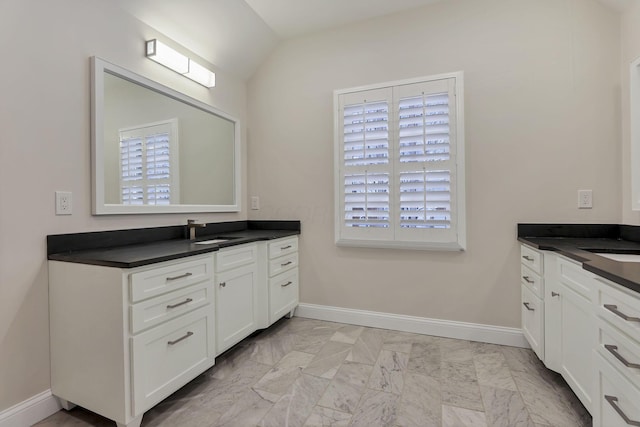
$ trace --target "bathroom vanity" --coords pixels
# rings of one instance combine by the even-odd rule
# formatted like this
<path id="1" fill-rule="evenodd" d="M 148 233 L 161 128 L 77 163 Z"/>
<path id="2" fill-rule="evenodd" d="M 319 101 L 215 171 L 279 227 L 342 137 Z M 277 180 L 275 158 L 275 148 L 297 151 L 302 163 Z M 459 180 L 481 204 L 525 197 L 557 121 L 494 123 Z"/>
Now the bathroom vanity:
<path id="1" fill-rule="evenodd" d="M 640 425 L 640 245 L 637 227 L 610 225 L 561 225 L 519 224 L 518 234 L 521 245 L 521 303 L 523 331 L 532 348 L 548 369 L 559 372 L 593 417 L 593 425 L 607 427 Z"/>
<path id="2" fill-rule="evenodd" d="M 266 328 L 282 317 L 292 313 L 298 303 L 298 244 L 299 222 L 280 222 L 274 223 L 245 221 L 233 223 L 210 225 L 216 238 L 200 237 L 204 244 L 183 238 L 163 239 L 169 235 L 181 236 L 182 229 L 141 230 L 49 236 L 49 267 L 52 394 L 59 398 L 66 409 L 79 405 L 115 421 L 118 426 L 139 426 L 146 411 L 215 364 L 215 358 L 257 330 Z M 126 242 L 132 232 L 142 243 L 92 247 L 92 242 Z"/>

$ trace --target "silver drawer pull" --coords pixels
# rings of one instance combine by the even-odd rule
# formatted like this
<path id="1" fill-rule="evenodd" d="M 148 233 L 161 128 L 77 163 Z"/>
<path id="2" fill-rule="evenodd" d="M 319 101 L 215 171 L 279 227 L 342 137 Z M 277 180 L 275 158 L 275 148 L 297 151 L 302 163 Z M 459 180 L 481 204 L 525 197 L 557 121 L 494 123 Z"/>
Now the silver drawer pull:
<path id="1" fill-rule="evenodd" d="M 282 262 L 281 267 L 284 267 L 289 265 L 293 263 L 292 261 L 287 261 L 289 262 L 283 263 Z"/>
<path id="2" fill-rule="evenodd" d="M 640 421 L 635 421 L 630 419 L 622 410 L 618 405 L 617 402 L 618 402 L 618 398 L 613 396 L 605 395 L 604 396 L 607 401 L 620 416 L 628 425 L 640 427 Z"/>
<path id="3" fill-rule="evenodd" d="M 292 248 L 292 245 L 288 245 L 283 247 L 279 248 L 282 250 L 284 250 Z"/>
<path id="4" fill-rule="evenodd" d="M 187 299 L 179 303 L 170 305 L 166 305 L 167 309 L 172 309 L 183 305 L 189 303 L 193 301 L 193 299 L 189 298 L 187 298 Z"/>
<path id="5" fill-rule="evenodd" d="M 528 302 L 523 302 L 523 304 L 527 309 L 527 310 L 531 311 L 535 311 L 536 310 L 530 307 Z"/>
<path id="6" fill-rule="evenodd" d="M 281 285 L 281 287 L 286 287 L 292 284 L 293 283 L 292 281 L 288 281 L 287 283 Z"/>
<path id="7" fill-rule="evenodd" d="M 626 321 L 635 322 L 640 322 L 640 318 L 628 316 L 617 309 L 617 305 L 605 304 L 604 303 L 604 308 L 612 312 Z"/>
<path id="8" fill-rule="evenodd" d="M 526 260 L 531 262 L 534 261 L 534 258 L 532 258 L 528 256 L 524 255 L 526 256 L 522 256 L 522 258 Z"/>
<path id="9" fill-rule="evenodd" d="M 171 281 L 180 279 L 188 277 L 193 275 L 192 273 L 188 272 L 187 273 L 177 276 L 172 277 L 168 277 L 167 276 L 166 281 Z"/>
<path id="10" fill-rule="evenodd" d="M 560 296 L 560 294 L 556 292 L 553 292 L 552 290 L 551 295 L 553 297 Z"/>
<path id="11" fill-rule="evenodd" d="M 528 276 L 522 276 L 522 277 L 526 282 L 532 284 L 530 283 L 535 283 L 535 281 L 531 280 L 530 279 Z"/>
<path id="12" fill-rule="evenodd" d="M 219 283 L 219 286 L 222 287 L 226 287 L 226 282 L 223 282 Z"/>
<path id="13" fill-rule="evenodd" d="M 618 353 L 618 347 L 614 345 L 606 344 L 603 346 L 614 356 L 627 367 L 631 368 L 640 369 L 640 364 L 630 362 L 625 359 L 622 355 Z"/>
<path id="14" fill-rule="evenodd" d="M 174 345 L 185 339 L 186 339 L 194 334 L 193 332 L 189 331 L 183 336 L 175 340 L 166 342 L 169 345 Z"/>

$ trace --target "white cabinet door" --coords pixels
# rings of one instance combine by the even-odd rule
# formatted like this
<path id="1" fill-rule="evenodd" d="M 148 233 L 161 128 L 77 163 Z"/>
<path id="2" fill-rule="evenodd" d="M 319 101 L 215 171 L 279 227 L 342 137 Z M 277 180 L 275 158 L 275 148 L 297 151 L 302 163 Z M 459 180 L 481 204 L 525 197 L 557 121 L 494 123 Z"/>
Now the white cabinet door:
<path id="1" fill-rule="evenodd" d="M 521 293 L 522 327 L 524 335 L 534 351 L 540 359 L 544 359 L 543 321 L 544 319 L 544 306 L 541 299 L 536 296 L 524 283 L 521 287 Z"/>
<path id="2" fill-rule="evenodd" d="M 255 263 L 241 268 L 231 270 L 218 274 L 216 280 L 216 310 L 217 316 L 216 320 L 217 330 L 216 338 L 217 342 L 216 354 L 220 354 L 252 333 L 257 329 L 256 319 L 257 315 L 257 267 Z"/>
<path id="3" fill-rule="evenodd" d="M 590 301 L 565 285 L 561 283 L 560 290 L 561 317 L 559 326 L 561 330 L 561 374 L 581 401 L 587 410 L 591 411 L 591 403 L 593 376 L 593 368 L 592 351 L 595 346 L 594 338 L 593 309 Z"/>

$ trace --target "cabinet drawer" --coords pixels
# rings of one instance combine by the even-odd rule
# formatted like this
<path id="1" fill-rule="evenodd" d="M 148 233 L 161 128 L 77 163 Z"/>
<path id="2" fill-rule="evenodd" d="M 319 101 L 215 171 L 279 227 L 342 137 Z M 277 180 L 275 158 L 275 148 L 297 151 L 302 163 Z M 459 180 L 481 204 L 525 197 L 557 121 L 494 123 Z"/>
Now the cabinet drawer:
<path id="1" fill-rule="evenodd" d="M 206 256 L 198 259 L 169 264 L 169 265 L 159 266 L 143 271 L 130 274 L 130 294 L 131 302 L 136 302 L 192 285 L 199 282 L 212 279 L 213 277 L 213 265 L 211 256 Z"/>
<path id="2" fill-rule="evenodd" d="M 628 382 L 625 377 L 618 372 L 605 360 L 599 355 L 596 356 L 597 374 L 597 386 L 598 392 L 596 402 L 597 407 L 595 411 L 595 416 L 593 422 L 594 426 L 607 427 L 619 427 L 633 425 L 639 425 L 640 421 L 640 391 Z"/>
<path id="3" fill-rule="evenodd" d="M 208 304 L 212 303 L 213 297 L 212 292 L 212 281 L 206 281 L 201 283 L 134 304 L 130 307 L 131 323 L 131 333 L 135 334 L 141 331 L 157 325 Z"/>
<path id="4" fill-rule="evenodd" d="M 595 292 L 596 284 L 594 276 L 590 273 L 583 269 L 581 264 L 561 257 L 557 259 L 558 276 L 562 284 L 591 301 Z"/>
<path id="5" fill-rule="evenodd" d="M 257 244 L 246 244 L 235 247 L 221 250 L 216 253 L 216 271 L 219 272 L 254 263 L 257 259 Z"/>
<path id="6" fill-rule="evenodd" d="M 269 276 L 272 277 L 276 275 L 292 269 L 298 267 L 298 253 L 288 255 L 269 261 Z"/>
<path id="7" fill-rule="evenodd" d="M 544 294 L 543 280 L 540 275 L 539 275 L 529 268 L 523 264 L 521 266 L 521 279 L 522 283 L 528 287 L 537 297 L 543 298 Z"/>
<path id="8" fill-rule="evenodd" d="M 543 273 L 543 259 L 542 255 L 539 251 L 535 250 L 530 247 L 525 245 L 521 245 L 521 263 L 532 269 L 532 270 L 540 275 L 544 274 Z"/>
<path id="9" fill-rule="evenodd" d="M 133 408 L 134 416 L 143 412 L 163 399 L 195 377 L 214 363 L 214 351 L 213 346 L 214 326 L 213 311 L 205 307 L 168 322 L 132 338 L 132 346 Z"/>
<path id="10" fill-rule="evenodd" d="M 298 305 L 299 291 L 298 270 L 296 269 L 290 271 L 269 279 L 269 307 L 270 323 L 274 322 L 289 312 Z"/>
<path id="11" fill-rule="evenodd" d="M 597 285 L 596 296 L 595 300 L 597 307 L 596 311 L 598 316 L 604 319 L 608 322 L 614 325 L 627 334 L 634 340 L 640 343 L 640 299 L 634 295 L 617 289 L 617 285 L 613 284 L 608 284 L 605 279 L 597 278 L 596 281 Z"/>
<path id="12" fill-rule="evenodd" d="M 640 343 L 631 339 L 626 335 L 622 333 L 613 326 L 601 319 L 597 319 L 598 333 L 598 351 L 607 361 L 619 371 L 632 383 L 640 389 Z"/>
<path id="13" fill-rule="evenodd" d="M 298 251 L 298 237 L 291 237 L 293 238 L 279 239 L 268 244 L 268 253 L 269 259 L 273 259 L 281 256 L 293 253 Z"/>
<path id="14" fill-rule="evenodd" d="M 522 319 L 522 328 L 525 336 L 531 347 L 541 360 L 544 360 L 544 306 L 542 300 L 538 297 L 525 285 L 521 285 Z"/>

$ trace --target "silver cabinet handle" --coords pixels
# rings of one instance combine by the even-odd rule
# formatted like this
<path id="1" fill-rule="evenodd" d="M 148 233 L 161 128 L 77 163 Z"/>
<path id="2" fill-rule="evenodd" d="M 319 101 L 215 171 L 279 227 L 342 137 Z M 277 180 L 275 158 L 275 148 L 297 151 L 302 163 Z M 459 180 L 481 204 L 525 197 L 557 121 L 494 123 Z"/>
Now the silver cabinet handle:
<path id="1" fill-rule="evenodd" d="M 551 295 L 553 297 L 560 296 L 560 294 L 556 292 L 553 292 L 552 290 Z"/>
<path id="2" fill-rule="evenodd" d="M 226 287 L 226 282 L 223 282 L 219 283 L 219 286 L 222 287 Z"/>
<path id="3" fill-rule="evenodd" d="M 282 262 L 281 267 L 284 267 L 289 265 L 292 264 L 292 261 L 287 261 L 289 262 L 283 263 Z"/>
<path id="4" fill-rule="evenodd" d="M 532 284 L 530 283 L 534 283 L 536 282 L 531 280 L 530 281 L 529 276 L 522 276 L 522 277 L 526 282 Z"/>
<path id="5" fill-rule="evenodd" d="M 626 321 L 635 322 L 640 322 L 640 318 L 636 317 L 632 317 L 627 315 L 623 313 L 617 309 L 617 305 L 605 304 L 604 303 L 604 308 L 612 312 Z"/>
<path id="6" fill-rule="evenodd" d="M 614 345 L 606 344 L 603 346 L 614 356 L 622 363 L 627 367 L 638 369 L 640 369 L 640 364 L 630 362 L 625 359 L 622 355 L 618 353 L 618 347 Z"/>
<path id="7" fill-rule="evenodd" d="M 187 273 L 177 276 L 172 277 L 168 277 L 167 276 L 166 281 L 170 281 L 177 280 L 179 279 L 188 277 L 193 275 L 192 273 L 188 272 Z"/>
<path id="8" fill-rule="evenodd" d="M 292 248 L 292 245 L 288 245 L 283 247 L 279 248 L 282 250 L 284 250 Z"/>
<path id="9" fill-rule="evenodd" d="M 281 287 L 286 287 L 292 284 L 293 283 L 292 281 L 288 281 L 287 283 L 281 285 Z"/>
<path id="10" fill-rule="evenodd" d="M 179 303 L 170 305 L 166 305 L 167 309 L 172 309 L 183 305 L 189 303 L 193 301 L 193 299 L 191 298 L 187 298 L 187 299 Z"/>
<path id="11" fill-rule="evenodd" d="M 535 311 L 536 310 L 530 307 L 528 302 L 523 302 L 523 304 L 527 309 L 527 310 L 531 311 Z"/>
<path id="12" fill-rule="evenodd" d="M 613 396 L 605 395 L 604 396 L 607 401 L 620 416 L 628 425 L 634 426 L 638 426 L 640 427 L 640 421 L 635 421 L 630 419 L 617 404 L 618 400 L 618 398 Z"/>
<path id="13" fill-rule="evenodd" d="M 169 345 L 174 345 L 185 339 L 186 339 L 194 334 L 193 332 L 189 331 L 183 336 L 175 340 L 166 342 Z"/>
<path id="14" fill-rule="evenodd" d="M 525 255 L 526 256 L 522 256 L 522 258 L 526 260 L 531 262 L 535 260 L 534 259 L 530 257 Z"/>

